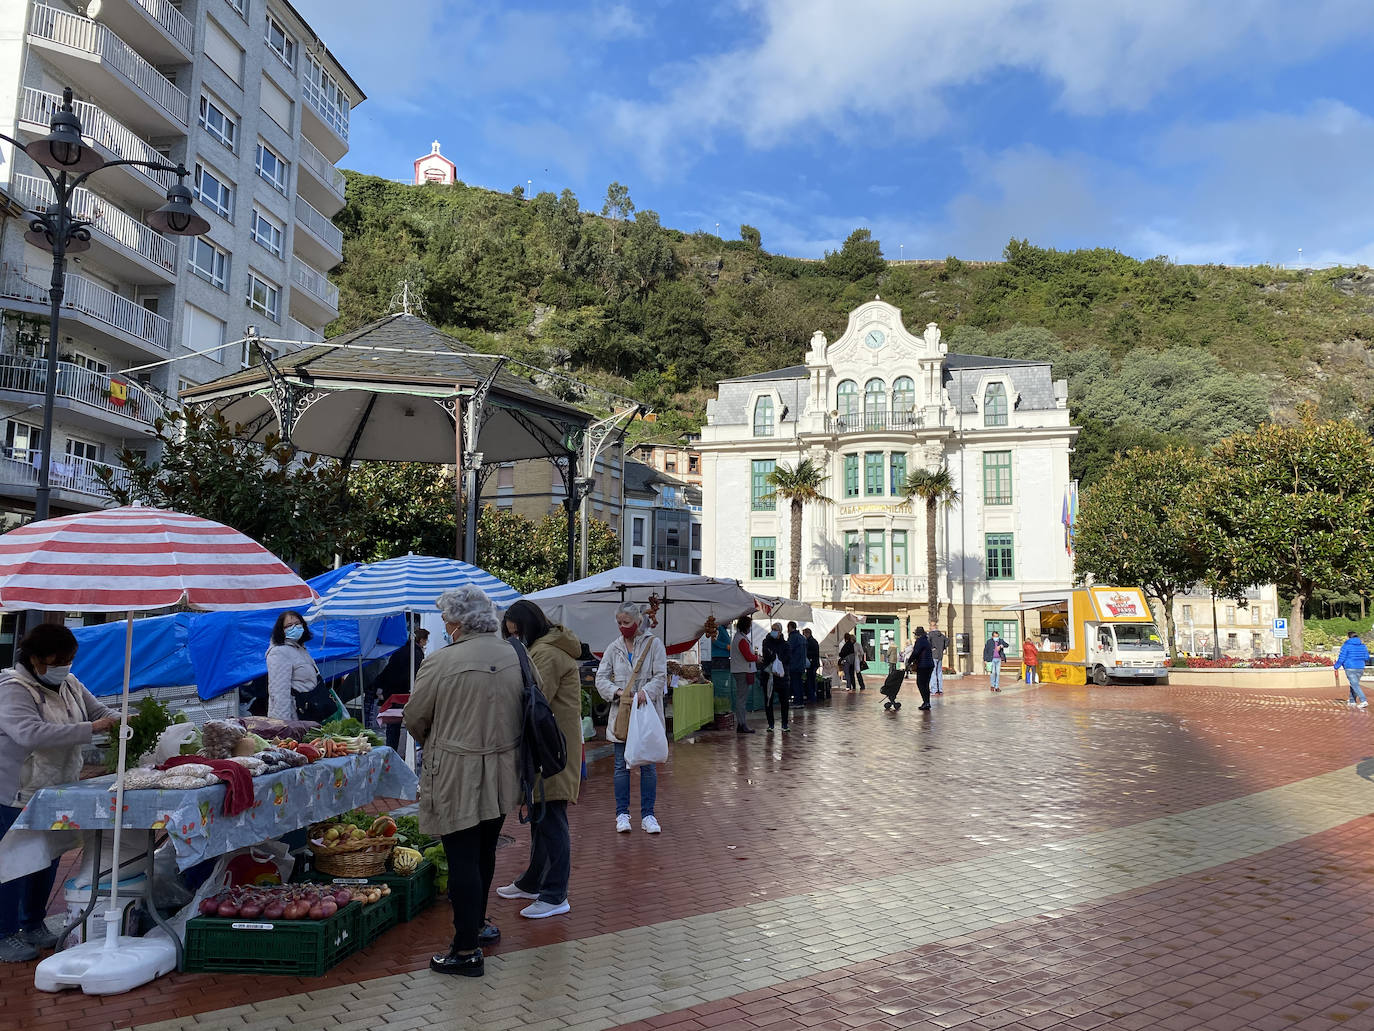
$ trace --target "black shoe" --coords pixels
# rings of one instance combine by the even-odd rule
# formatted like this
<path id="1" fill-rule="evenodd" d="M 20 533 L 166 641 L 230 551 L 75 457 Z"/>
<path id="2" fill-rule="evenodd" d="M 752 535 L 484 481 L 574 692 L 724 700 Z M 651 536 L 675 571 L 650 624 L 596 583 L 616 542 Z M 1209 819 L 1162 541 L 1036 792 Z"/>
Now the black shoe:
<path id="1" fill-rule="evenodd" d="M 931 705 L 928 703 L 924 703 L 918 707 L 918 710 L 925 711 L 931 709 Z"/>
<path id="2" fill-rule="evenodd" d="M 501 933 L 498 927 L 488 921 L 484 921 L 484 923 L 477 935 L 479 946 L 488 946 L 497 944 L 501 939 Z"/>
<path id="3" fill-rule="evenodd" d="M 468 955 L 461 955 L 451 951 L 445 955 L 436 955 L 431 958 L 429 966 L 432 971 L 443 974 L 473 977 L 481 977 L 484 973 L 484 961 L 482 951 L 479 949 Z"/>
<path id="4" fill-rule="evenodd" d="M 756 733 L 753 729 L 746 727 L 737 727 L 737 734 L 752 734 Z"/>

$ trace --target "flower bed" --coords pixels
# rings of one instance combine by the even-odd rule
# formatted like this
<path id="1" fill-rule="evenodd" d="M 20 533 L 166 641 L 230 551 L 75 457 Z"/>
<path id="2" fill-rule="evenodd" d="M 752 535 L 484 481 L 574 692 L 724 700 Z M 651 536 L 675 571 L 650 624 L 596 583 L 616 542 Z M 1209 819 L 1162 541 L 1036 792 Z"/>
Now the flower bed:
<path id="1" fill-rule="evenodd" d="M 1309 653 L 1295 656 L 1267 657 L 1255 659 L 1247 659 L 1228 657 L 1217 659 L 1190 657 L 1185 659 L 1188 669 L 1279 669 L 1331 667 L 1333 662 L 1330 658 Z"/>

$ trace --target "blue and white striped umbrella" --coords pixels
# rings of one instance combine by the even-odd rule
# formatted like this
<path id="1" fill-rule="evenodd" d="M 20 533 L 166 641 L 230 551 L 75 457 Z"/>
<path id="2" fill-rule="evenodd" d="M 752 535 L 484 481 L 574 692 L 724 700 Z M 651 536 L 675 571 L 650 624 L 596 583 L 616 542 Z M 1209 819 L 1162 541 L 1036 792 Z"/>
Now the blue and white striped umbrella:
<path id="1" fill-rule="evenodd" d="M 514 588 L 478 567 L 455 559 L 408 555 L 361 566 L 335 584 L 307 613 L 307 620 L 317 616 L 340 617 L 382 616 L 403 612 L 424 612 L 433 609 L 437 598 L 445 591 L 465 585 L 475 586 L 483 590 L 498 608 L 503 610 L 522 596 Z"/>

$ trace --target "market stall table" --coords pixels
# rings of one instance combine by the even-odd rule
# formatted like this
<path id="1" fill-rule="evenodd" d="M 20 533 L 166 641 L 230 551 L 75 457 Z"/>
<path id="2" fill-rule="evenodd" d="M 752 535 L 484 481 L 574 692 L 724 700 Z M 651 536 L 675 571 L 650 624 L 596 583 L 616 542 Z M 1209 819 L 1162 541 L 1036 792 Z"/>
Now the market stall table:
<path id="1" fill-rule="evenodd" d="M 377 747 L 366 753 L 324 760 L 253 779 L 254 801 L 250 808 L 232 817 L 222 814 L 227 789 L 221 784 L 194 790 L 129 790 L 124 793 L 123 827 L 147 829 L 149 841 L 145 904 L 158 925 L 167 928 L 152 904 L 152 843 L 157 832 L 164 831 L 173 845 L 178 868 L 184 869 L 202 861 L 282 835 L 382 798 L 415 799 L 418 781 L 414 773 L 391 748 Z M 113 774 L 72 784 L 39 789 L 27 804 L 8 834 L 0 842 L 0 881 L 43 868 L 56 857 L 79 844 L 94 855 L 99 855 L 101 834 L 114 828 Z M 74 923 L 84 921 L 97 900 L 93 889 L 90 905 Z M 171 933 L 178 950 L 178 967 L 181 962 L 180 938 Z"/>

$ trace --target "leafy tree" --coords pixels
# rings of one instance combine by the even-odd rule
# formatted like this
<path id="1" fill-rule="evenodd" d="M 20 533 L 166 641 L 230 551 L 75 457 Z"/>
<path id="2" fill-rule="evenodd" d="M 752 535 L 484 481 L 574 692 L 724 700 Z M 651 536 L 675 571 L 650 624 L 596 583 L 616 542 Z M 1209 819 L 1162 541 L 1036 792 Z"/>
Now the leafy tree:
<path id="1" fill-rule="evenodd" d="M 234 528 L 251 537 L 308 577 L 331 567 L 335 555 L 352 535 L 360 510 L 344 503 L 342 471 L 336 461 L 302 454 L 273 433 L 260 446 L 240 438 L 244 428 L 231 425 L 217 412 L 187 408 L 179 417 L 159 418 L 154 425 L 155 438 L 161 446 L 161 458 L 152 462 L 126 448 L 118 455 L 128 477 L 116 480 L 113 469 L 101 468 L 96 471 L 108 496 L 119 504 L 139 503 L 208 518 Z"/>
<path id="2" fill-rule="evenodd" d="M 1158 451 L 1132 450 L 1122 457 L 1093 484 L 1082 492 L 1075 529 L 1075 578 L 1080 584 L 1091 576 L 1096 582 L 1120 586 L 1140 586 L 1162 605 L 1171 655 L 1178 657 L 1172 605 L 1176 595 L 1192 590 L 1208 573 L 1211 554 L 1195 535 L 1214 515 L 1207 503 L 1212 485 L 1219 477 L 1219 468 L 1210 458 L 1185 449 L 1171 448 Z"/>
<path id="3" fill-rule="evenodd" d="M 950 472 L 943 468 L 932 472 L 924 469 L 912 470 L 899 488 L 908 505 L 918 498 L 924 502 L 926 533 L 926 561 L 928 588 L 928 615 L 930 628 L 938 627 L 940 615 L 937 538 L 937 513 L 939 508 L 952 506 L 958 499 L 958 491 L 954 488 Z"/>
<path id="4" fill-rule="evenodd" d="M 761 233 L 757 228 L 743 223 L 740 228 L 740 237 L 751 250 L 758 251 L 762 249 L 761 238 Z"/>
<path id="5" fill-rule="evenodd" d="M 799 599 L 802 568 L 802 519 L 804 506 L 829 504 L 832 500 L 821 492 L 828 478 L 811 458 L 800 459 L 791 469 L 784 464 L 777 465 L 767 478 L 767 484 L 774 489 L 765 497 L 769 499 L 783 498 L 790 503 L 790 598 Z"/>
<path id="6" fill-rule="evenodd" d="M 568 530 L 566 516 L 553 513 L 536 522 L 514 513 L 487 506 L 479 516 L 477 531 L 477 564 L 524 594 L 567 582 Z M 621 550 L 618 538 L 607 523 L 589 519 L 588 529 L 589 575 L 620 565 Z"/>
<path id="7" fill-rule="evenodd" d="M 608 187 L 606 197 L 601 211 L 602 215 L 608 217 L 612 220 L 611 233 L 611 245 L 614 250 L 617 226 L 635 212 L 635 205 L 630 197 L 628 187 L 614 180 Z"/>
<path id="8" fill-rule="evenodd" d="M 1227 535 L 1235 542 L 1235 562 L 1242 575 L 1253 583 L 1277 583 L 1281 593 L 1291 598 L 1290 631 L 1294 652 L 1303 651 L 1304 605 L 1317 589 L 1366 594 L 1374 587 L 1374 552 L 1369 547 L 1368 530 L 1374 519 L 1374 488 L 1368 472 L 1374 464 L 1374 444 L 1367 433 L 1348 421 L 1319 421 L 1309 412 L 1299 424 L 1291 426 L 1268 425 L 1225 441 L 1215 452 L 1226 471 L 1226 492 L 1221 496 L 1219 515 Z"/>
<path id="9" fill-rule="evenodd" d="M 454 554 L 456 541 L 456 486 L 452 471 L 447 467 L 416 463 L 365 462 L 356 464 L 349 473 L 348 491 L 350 499 L 359 510 L 350 553 L 357 561 L 373 562 L 409 554 L 446 556 Z"/>
<path id="10" fill-rule="evenodd" d="M 873 239 L 870 229 L 861 228 L 852 231 L 839 252 L 827 252 L 824 261 L 826 268 L 842 279 L 852 282 L 856 282 L 885 271 L 886 267 L 879 242 Z"/>

